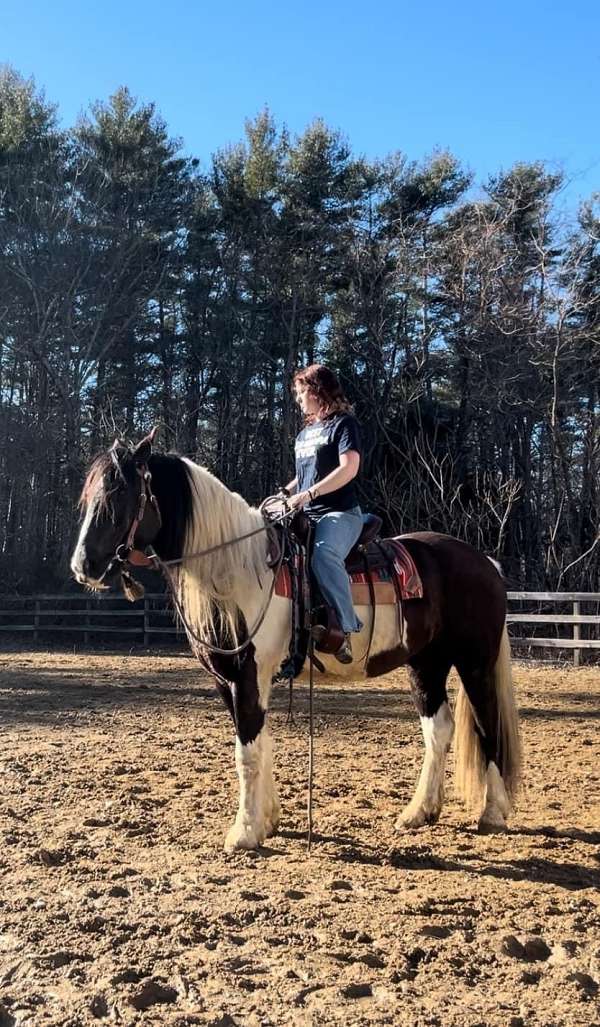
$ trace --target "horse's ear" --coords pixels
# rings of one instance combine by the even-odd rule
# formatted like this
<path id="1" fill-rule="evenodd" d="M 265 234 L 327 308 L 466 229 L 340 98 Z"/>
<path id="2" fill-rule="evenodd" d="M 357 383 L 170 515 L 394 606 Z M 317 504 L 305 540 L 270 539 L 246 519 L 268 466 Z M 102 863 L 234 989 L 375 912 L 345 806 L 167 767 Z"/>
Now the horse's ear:
<path id="1" fill-rule="evenodd" d="M 133 454 L 135 463 L 139 465 L 147 464 L 152 452 L 152 445 L 158 429 L 156 425 L 151 431 L 136 447 Z"/>

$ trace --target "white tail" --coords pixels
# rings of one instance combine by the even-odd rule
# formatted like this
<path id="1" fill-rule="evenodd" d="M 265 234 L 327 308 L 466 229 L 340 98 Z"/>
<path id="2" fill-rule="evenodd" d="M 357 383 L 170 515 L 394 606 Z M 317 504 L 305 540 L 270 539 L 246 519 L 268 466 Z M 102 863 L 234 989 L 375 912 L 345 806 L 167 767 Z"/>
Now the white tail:
<path id="1" fill-rule="evenodd" d="M 503 780 L 507 795 L 514 800 L 519 784 L 521 764 L 521 747 L 518 716 L 514 693 L 511 669 L 510 644 L 505 623 L 503 630 L 497 659 L 493 673 L 497 712 L 496 722 L 493 726 L 496 734 L 495 751 L 495 760 Z M 462 684 L 458 693 L 455 712 L 455 787 L 469 807 L 481 805 L 486 777 L 486 762 L 479 735 L 476 730 L 477 718 Z"/>

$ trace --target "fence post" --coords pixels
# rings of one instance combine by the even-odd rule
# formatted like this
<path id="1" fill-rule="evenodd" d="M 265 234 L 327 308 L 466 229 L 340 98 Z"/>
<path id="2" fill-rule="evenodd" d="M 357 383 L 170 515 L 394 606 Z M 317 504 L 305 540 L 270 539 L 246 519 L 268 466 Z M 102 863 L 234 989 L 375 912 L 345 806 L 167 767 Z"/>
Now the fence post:
<path id="1" fill-rule="evenodd" d="M 33 634 L 34 640 L 37 644 L 38 638 L 38 631 L 40 623 L 40 600 L 36 599 L 35 603 L 34 624 L 34 632 Z"/>
<path id="2" fill-rule="evenodd" d="M 148 605 L 149 601 L 146 596 L 144 599 L 144 645 L 147 649 L 150 644 L 149 621 L 149 607 Z"/>
<path id="3" fill-rule="evenodd" d="M 574 667 L 579 667 L 580 663 L 580 649 L 574 647 L 573 654 L 573 663 Z M 580 639 L 580 626 L 578 623 L 574 623 L 573 628 L 573 636 L 574 640 Z M 573 601 L 573 616 L 580 616 L 580 605 L 579 601 Z"/>

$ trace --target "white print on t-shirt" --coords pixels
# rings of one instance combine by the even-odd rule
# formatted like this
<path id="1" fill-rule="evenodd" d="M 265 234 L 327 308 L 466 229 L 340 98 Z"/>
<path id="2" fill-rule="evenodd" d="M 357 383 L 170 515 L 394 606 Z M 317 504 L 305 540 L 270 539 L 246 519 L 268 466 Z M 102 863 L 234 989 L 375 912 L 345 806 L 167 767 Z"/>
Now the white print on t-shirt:
<path id="1" fill-rule="evenodd" d="M 314 456 L 317 450 L 329 442 L 329 434 L 328 427 L 320 427 L 307 428 L 305 436 L 302 440 L 297 441 L 295 445 L 295 454 L 297 459 L 302 459 Z"/>

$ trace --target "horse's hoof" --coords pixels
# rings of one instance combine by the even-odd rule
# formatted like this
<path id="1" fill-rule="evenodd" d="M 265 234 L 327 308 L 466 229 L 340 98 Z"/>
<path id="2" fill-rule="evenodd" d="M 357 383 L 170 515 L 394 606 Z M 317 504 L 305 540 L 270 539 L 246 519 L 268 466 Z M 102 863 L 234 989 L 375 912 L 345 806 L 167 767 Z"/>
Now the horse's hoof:
<path id="1" fill-rule="evenodd" d="M 478 821 L 477 831 L 479 834 L 486 835 L 500 833 L 505 833 L 507 829 L 507 825 L 504 821 L 496 820 L 484 820 L 483 818 Z"/>
<path id="2" fill-rule="evenodd" d="M 260 836 L 252 825 L 238 824 L 235 822 L 226 835 L 224 847 L 226 852 L 232 852 L 242 850 L 254 850 L 258 849 L 264 840 L 264 836 Z"/>
<path id="3" fill-rule="evenodd" d="M 416 829 L 428 825 L 434 824 L 438 821 L 441 811 L 426 811 L 421 808 L 413 811 L 408 808 L 397 818 L 394 826 L 396 831 L 402 831 Z"/>

